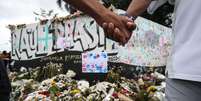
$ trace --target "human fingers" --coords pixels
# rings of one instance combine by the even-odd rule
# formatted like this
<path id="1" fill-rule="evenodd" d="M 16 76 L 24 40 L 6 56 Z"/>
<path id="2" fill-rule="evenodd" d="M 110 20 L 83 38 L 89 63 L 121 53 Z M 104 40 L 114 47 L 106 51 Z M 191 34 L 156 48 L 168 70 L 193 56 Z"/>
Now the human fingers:
<path id="1" fill-rule="evenodd" d="M 116 38 L 113 36 L 115 35 L 114 31 L 115 27 L 113 23 L 109 23 L 107 27 L 106 24 L 103 26 L 107 28 L 103 29 L 105 30 L 107 37 L 108 38 L 113 40 L 116 41 Z"/>
<path id="2" fill-rule="evenodd" d="M 107 30 L 108 34 L 113 34 L 115 27 L 113 23 L 109 23 L 108 25 L 108 29 Z"/>
<path id="3" fill-rule="evenodd" d="M 136 26 L 133 20 L 132 20 L 126 16 L 121 16 L 122 20 L 124 24 L 125 28 L 122 28 L 123 33 L 126 37 L 126 44 L 128 42 L 132 35 L 132 33 Z"/>
<path id="4" fill-rule="evenodd" d="M 122 16 L 123 21 L 122 19 L 123 23 L 125 23 L 128 29 L 128 30 L 132 32 L 136 27 L 136 25 L 132 19 L 126 16 Z"/>
<path id="5" fill-rule="evenodd" d="M 134 21 L 130 18 L 126 16 L 121 16 L 124 17 L 127 22 L 132 22 Z"/>
<path id="6" fill-rule="evenodd" d="M 113 37 L 113 33 L 110 33 L 112 32 L 108 30 L 114 26 L 110 24 L 110 28 L 109 29 L 109 24 L 105 22 L 102 24 L 102 28 L 104 29 L 104 34 L 105 32 L 106 37 L 113 40 L 114 38 Z"/>
<path id="7" fill-rule="evenodd" d="M 114 24 L 112 23 L 103 23 L 102 26 L 103 28 L 107 38 L 114 40 L 114 35 L 113 37 L 114 33 Z"/>
<path id="8" fill-rule="evenodd" d="M 133 20 L 130 19 L 126 16 L 119 16 L 121 20 L 122 24 L 121 22 L 121 26 L 120 30 L 124 33 L 121 33 L 125 35 L 124 36 L 128 39 L 129 39 L 132 33 L 130 33 L 131 31 L 130 27 L 131 29 L 134 25 Z"/>
<path id="9" fill-rule="evenodd" d="M 136 29 L 136 24 L 132 22 L 127 22 L 127 25 L 126 25 L 129 31 L 131 32 Z"/>
<path id="10" fill-rule="evenodd" d="M 128 33 L 124 31 L 125 32 L 120 31 L 120 29 L 116 27 L 115 29 L 113 25 L 114 24 L 109 23 L 111 24 L 105 23 L 103 23 L 102 26 L 104 30 L 106 37 L 120 43 L 122 45 L 124 45 L 125 44 L 127 40 L 126 41 L 126 36 L 122 33 Z M 112 31 L 108 31 L 112 29 L 113 29 L 115 30 Z"/>
<path id="11" fill-rule="evenodd" d="M 106 37 L 111 39 L 111 35 L 107 32 L 108 28 L 108 23 L 104 22 L 103 24 L 102 22 L 102 27 L 106 36 Z"/>
<path id="12" fill-rule="evenodd" d="M 124 44 L 127 43 L 130 38 L 132 34 L 132 32 L 128 31 L 129 30 L 125 28 L 125 29 L 122 30 L 122 35 L 123 35 L 125 39 Z M 130 36 L 125 36 L 125 35 L 129 35 Z"/>
<path id="13" fill-rule="evenodd" d="M 109 24 L 105 22 L 102 24 L 102 28 L 105 30 L 107 30 L 108 25 Z"/>
<path id="14" fill-rule="evenodd" d="M 122 46 L 123 45 L 126 43 L 126 37 L 121 33 L 123 33 L 122 30 L 121 32 L 119 28 L 115 28 L 114 31 L 114 37 L 118 43 L 119 42 Z"/>
<path id="15" fill-rule="evenodd" d="M 127 39 L 127 41 L 130 39 L 133 33 L 133 30 L 137 28 L 136 27 L 135 23 L 129 22 L 127 22 L 127 25 L 129 36 Z"/>

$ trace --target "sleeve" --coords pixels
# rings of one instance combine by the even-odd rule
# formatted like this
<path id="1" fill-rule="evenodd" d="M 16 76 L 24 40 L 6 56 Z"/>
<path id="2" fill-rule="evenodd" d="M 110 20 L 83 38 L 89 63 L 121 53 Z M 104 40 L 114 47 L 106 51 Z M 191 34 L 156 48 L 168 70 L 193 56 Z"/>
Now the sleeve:
<path id="1" fill-rule="evenodd" d="M 176 0 L 153 0 L 147 9 L 147 11 L 149 14 L 153 14 L 157 9 L 168 1 L 170 4 L 174 4 L 174 1 Z"/>

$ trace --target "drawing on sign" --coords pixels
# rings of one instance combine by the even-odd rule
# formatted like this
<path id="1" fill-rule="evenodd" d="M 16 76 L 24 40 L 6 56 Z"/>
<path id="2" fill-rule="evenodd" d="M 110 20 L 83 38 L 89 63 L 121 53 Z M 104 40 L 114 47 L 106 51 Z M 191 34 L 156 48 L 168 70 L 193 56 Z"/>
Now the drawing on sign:
<path id="1" fill-rule="evenodd" d="M 32 59 L 44 57 L 54 53 L 63 51 L 64 49 L 68 50 L 77 51 L 87 51 L 94 50 L 101 51 L 105 50 L 105 36 L 102 29 L 97 24 L 94 20 L 88 17 L 80 17 L 75 19 L 71 19 L 67 21 L 62 21 L 58 23 L 53 22 L 49 20 L 45 23 L 41 24 L 41 23 L 27 25 L 21 28 L 15 28 L 12 32 L 12 58 L 15 60 L 30 60 Z"/>
<path id="2" fill-rule="evenodd" d="M 82 72 L 85 73 L 106 73 L 108 72 L 108 68 L 107 64 L 108 60 L 108 56 L 106 52 L 86 52 L 88 53 L 83 53 L 82 56 Z"/>
<path id="3" fill-rule="evenodd" d="M 26 25 L 20 28 L 17 27 L 11 30 L 12 40 L 12 59 L 17 60 L 32 60 L 38 58 L 46 57 L 52 54 L 63 52 L 66 50 L 70 51 L 89 52 L 87 51 L 94 52 L 98 52 L 105 51 L 109 54 L 113 54 L 108 56 L 110 62 L 119 62 L 133 65 L 144 66 L 162 66 L 166 65 L 167 58 L 170 52 L 172 38 L 171 33 L 171 29 L 158 24 L 146 19 L 139 17 L 136 20 L 137 27 L 135 31 L 133 31 L 131 38 L 125 47 L 121 46 L 117 43 L 105 37 L 103 29 L 95 22 L 95 20 L 87 16 L 80 16 L 78 17 L 69 19 L 58 22 L 56 22 L 49 20 L 45 23 L 42 24 L 40 23 Z"/>

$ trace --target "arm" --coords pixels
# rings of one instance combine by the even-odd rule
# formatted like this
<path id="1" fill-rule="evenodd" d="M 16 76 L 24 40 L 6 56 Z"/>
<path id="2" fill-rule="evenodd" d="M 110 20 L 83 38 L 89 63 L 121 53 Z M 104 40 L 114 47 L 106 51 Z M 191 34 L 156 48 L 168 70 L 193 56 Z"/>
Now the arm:
<path id="1" fill-rule="evenodd" d="M 91 16 L 96 20 L 98 24 L 104 28 L 106 33 L 106 36 L 111 39 L 121 43 L 121 44 L 125 44 L 128 40 L 130 37 L 132 33 L 127 29 L 126 22 L 129 22 L 130 20 L 125 19 L 121 17 L 107 9 L 101 4 L 97 1 L 99 0 L 63 0 L 66 2 L 72 5 L 76 8 L 86 13 Z M 109 25 L 105 27 L 104 27 L 103 23 L 107 23 Z M 106 31 L 106 28 L 112 29 L 113 30 Z"/>
<path id="2" fill-rule="evenodd" d="M 76 8 L 86 13 L 95 19 L 99 19 L 105 16 L 111 12 L 103 6 L 103 5 L 98 2 L 98 0 L 64 0 L 65 2 L 69 3 L 69 4 L 74 6 Z"/>
<path id="3" fill-rule="evenodd" d="M 132 0 L 132 1 L 127 10 L 127 14 L 130 16 L 137 16 L 144 12 L 148 7 L 152 0 Z"/>

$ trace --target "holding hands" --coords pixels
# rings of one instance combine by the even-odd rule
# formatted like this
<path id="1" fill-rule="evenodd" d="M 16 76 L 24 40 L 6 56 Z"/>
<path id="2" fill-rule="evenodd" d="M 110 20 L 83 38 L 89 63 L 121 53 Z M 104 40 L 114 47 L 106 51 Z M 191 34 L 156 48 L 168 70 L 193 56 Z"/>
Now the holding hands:
<path id="1" fill-rule="evenodd" d="M 126 16 L 121 16 L 111 12 L 106 13 L 103 17 L 96 19 L 97 23 L 103 27 L 106 37 L 120 43 L 121 45 L 125 45 L 131 37 L 132 35 L 132 33 L 136 26 L 133 20 L 130 18 Z"/>
<path id="2" fill-rule="evenodd" d="M 120 16 L 112 12 L 103 6 L 99 1 L 100 0 L 63 0 L 63 1 L 72 5 L 78 9 L 85 12 L 86 13 L 95 19 L 98 24 L 104 29 L 106 37 L 118 42 L 123 45 L 125 45 L 128 41 L 130 38 L 132 34 L 132 32 L 135 28 L 136 25 L 134 23 L 129 17 L 125 16 Z M 137 5 L 137 6 L 134 4 L 139 4 L 139 2 L 141 3 L 141 0 L 139 1 L 134 0 L 133 0 L 127 11 L 129 14 L 134 15 L 138 15 L 139 12 L 138 8 L 142 6 L 141 5 Z M 146 0 L 146 2 L 151 2 L 151 0 Z M 137 10 L 133 8 L 133 7 L 137 7 Z M 133 14 L 136 13 L 138 14 Z M 60 1 L 62 0 L 58 0 Z"/>

